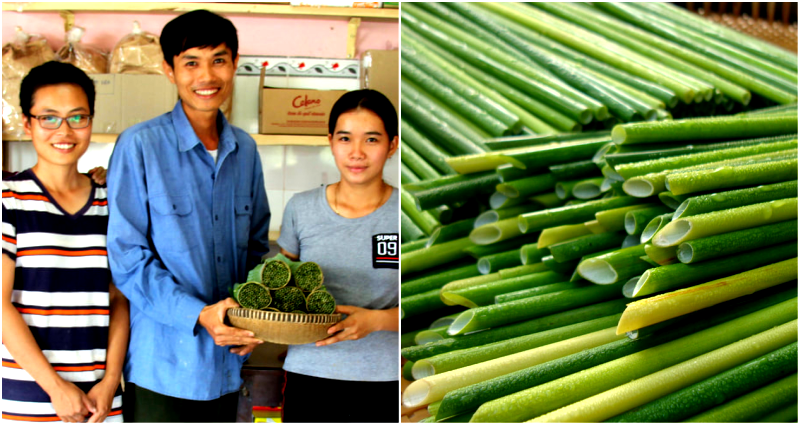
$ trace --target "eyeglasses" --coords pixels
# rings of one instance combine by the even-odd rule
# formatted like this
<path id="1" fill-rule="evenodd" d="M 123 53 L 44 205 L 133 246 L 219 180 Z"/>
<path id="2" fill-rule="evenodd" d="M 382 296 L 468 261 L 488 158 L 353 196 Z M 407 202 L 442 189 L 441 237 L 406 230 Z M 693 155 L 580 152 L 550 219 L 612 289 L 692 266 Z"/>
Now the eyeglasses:
<path id="1" fill-rule="evenodd" d="M 54 130 L 60 128 L 65 119 L 70 128 L 75 129 L 82 129 L 88 127 L 91 121 L 92 117 L 91 115 L 81 114 L 77 114 L 64 118 L 53 115 L 44 115 L 32 116 L 32 118 L 36 118 L 42 128 Z"/>

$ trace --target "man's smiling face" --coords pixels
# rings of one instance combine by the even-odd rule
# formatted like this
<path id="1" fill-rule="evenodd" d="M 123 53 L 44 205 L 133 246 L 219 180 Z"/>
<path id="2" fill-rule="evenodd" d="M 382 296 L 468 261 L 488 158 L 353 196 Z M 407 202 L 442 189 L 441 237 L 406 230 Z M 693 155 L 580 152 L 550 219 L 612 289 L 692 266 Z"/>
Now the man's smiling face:
<path id="1" fill-rule="evenodd" d="M 235 74 L 238 58 L 232 58 L 231 50 L 224 44 L 214 47 L 196 48 L 190 48 L 173 58 L 174 68 L 170 68 L 165 62 L 168 77 L 176 85 L 185 110 L 189 113 L 193 110 L 199 112 L 210 112 L 218 110 L 224 101 L 233 93 L 233 79 Z"/>

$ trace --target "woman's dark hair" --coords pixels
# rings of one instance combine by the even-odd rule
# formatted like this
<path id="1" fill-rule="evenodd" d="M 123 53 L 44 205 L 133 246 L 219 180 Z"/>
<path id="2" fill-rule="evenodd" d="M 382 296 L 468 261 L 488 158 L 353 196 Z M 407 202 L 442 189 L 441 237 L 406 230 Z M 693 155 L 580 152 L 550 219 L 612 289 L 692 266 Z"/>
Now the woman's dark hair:
<path id="1" fill-rule="evenodd" d="M 233 60 L 238 56 L 238 41 L 237 30 L 231 21 L 221 16 L 206 10 L 196 10 L 181 15 L 172 20 L 165 25 L 161 33 L 160 42 L 164 58 L 170 67 L 174 67 L 173 58 L 183 52 L 196 47 L 200 48 L 215 47 L 224 43 L 231 51 Z"/>
<path id="2" fill-rule="evenodd" d="M 79 86 L 86 94 L 89 105 L 90 114 L 94 116 L 95 88 L 93 80 L 83 71 L 71 64 L 54 61 L 50 61 L 36 67 L 31 70 L 24 78 L 21 83 L 20 92 L 20 104 L 23 115 L 27 117 L 31 116 L 30 109 L 32 108 L 36 91 L 43 87 L 48 86 L 62 84 L 73 84 Z"/>
<path id="3" fill-rule="evenodd" d="M 398 122 L 397 113 L 391 101 L 383 94 L 375 90 L 367 89 L 353 91 L 347 92 L 336 101 L 330 113 L 329 124 L 329 134 L 334 134 L 336 124 L 340 115 L 355 109 L 361 108 L 369 110 L 374 113 L 382 120 L 389 139 L 390 140 L 397 136 L 398 128 Z"/>

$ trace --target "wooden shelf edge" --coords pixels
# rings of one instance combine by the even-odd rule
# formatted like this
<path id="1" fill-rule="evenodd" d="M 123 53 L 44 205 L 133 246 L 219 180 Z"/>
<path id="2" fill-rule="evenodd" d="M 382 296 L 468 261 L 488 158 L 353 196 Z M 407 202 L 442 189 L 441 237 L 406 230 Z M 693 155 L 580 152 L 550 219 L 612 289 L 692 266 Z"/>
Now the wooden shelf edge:
<path id="1" fill-rule="evenodd" d="M 328 141 L 326 136 L 303 135 L 275 135 L 251 134 L 257 145 L 278 146 L 292 145 L 307 146 L 328 146 Z M 115 143 L 119 134 L 92 134 L 91 141 L 95 143 Z M 30 139 L 24 138 L 8 138 L 2 140 L 5 142 L 26 142 Z"/>
<path id="2" fill-rule="evenodd" d="M 59 11 L 102 12 L 183 12 L 198 9 L 206 9 L 217 13 L 275 15 L 299 15 L 323 17 L 359 17 L 369 19 L 399 19 L 399 9 L 384 8 L 380 9 L 343 7 L 324 7 L 252 4 L 246 3 L 203 3 L 193 2 L 189 3 L 171 2 L 167 3 L 151 2 L 2 2 L 2 11 L 29 12 L 55 12 Z"/>
<path id="3" fill-rule="evenodd" d="M 118 134 L 92 134 L 91 139 L 92 142 L 99 143 L 115 143 L 118 137 Z"/>
<path id="4" fill-rule="evenodd" d="M 329 144 L 326 136 L 302 135 L 275 135 L 251 134 L 258 145 L 289 145 L 312 146 L 328 146 Z"/>

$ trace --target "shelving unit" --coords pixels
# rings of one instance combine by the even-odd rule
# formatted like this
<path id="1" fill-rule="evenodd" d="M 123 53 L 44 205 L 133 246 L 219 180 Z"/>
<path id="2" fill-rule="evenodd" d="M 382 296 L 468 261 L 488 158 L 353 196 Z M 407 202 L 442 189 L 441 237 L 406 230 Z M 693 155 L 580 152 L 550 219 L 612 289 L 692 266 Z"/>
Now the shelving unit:
<path id="1" fill-rule="evenodd" d="M 268 146 L 328 146 L 328 141 L 326 136 L 299 135 L 273 135 L 251 134 L 257 145 Z M 5 138 L 2 140 L 3 150 L 3 169 L 7 169 L 7 157 L 8 143 L 25 143 L 31 141 L 26 138 Z M 113 143 L 117 140 L 118 134 L 108 134 L 98 133 L 92 135 L 91 142 L 96 143 Z"/>
<path id="2" fill-rule="evenodd" d="M 257 145 L 288 145 L 311 146 L 328 146 L 327 136 L 299 135 L 275 135 L 251 134 Z M 95 143 L 114 143 L 119 135 L 115 134 L 96 133 L 92 135 L 91 141 Z M 27 142 L 31 140 L 25 138 L 19 138 L 15 139 L 4 139 L 3 142 Z"/>
<path id="3" fill-rule="evenodd" d="M 398 9 L 379 9 L 369 8 L 292 6 L 288 4 L 171 2 L 2 2 L 2 11 L 26 13 L 45 13 L 59 12 L 65 20 L 73 13 L 109 13 L 178 13 L 202 8 L 218 13 L 257 16 L 271 16 L 337 18 L 349 19 L 348 38 L 348 54 L 351 58 L 355 52 L 356 33 L 361 20 L 396 20 L 400 17 Z M 326 136 L 292 135 L 273 135 L 251 134 L 257 144 L 263 146 L 290 145 L 301 146 L 326 146 L 328 142 Z M 119 134 L 93 134 L 91 140 L 95 143 L 114 143 Z M 6 166 L 8 145 L 10 143 L 30 141 L 25 138 L 7 138 L 3 138 L 3 165 Z"/>
<path id="4" fill-rule="evenodd" d="M 56 12 L 60 11 L 103 12 L 180 12 L 203 8 L 219 13 L 270 15 L 297 15 L 331 17 L 346 17 L 368 19 L 398 19 L 399 15 L 398 9 L 383 9 L 340 7 L 326 7 L 294 6 L 282 4 L 224 3 L 171 3 L 149 2 L 8 2 L 3 2 L 2 11 L 31 12 Z"/>

